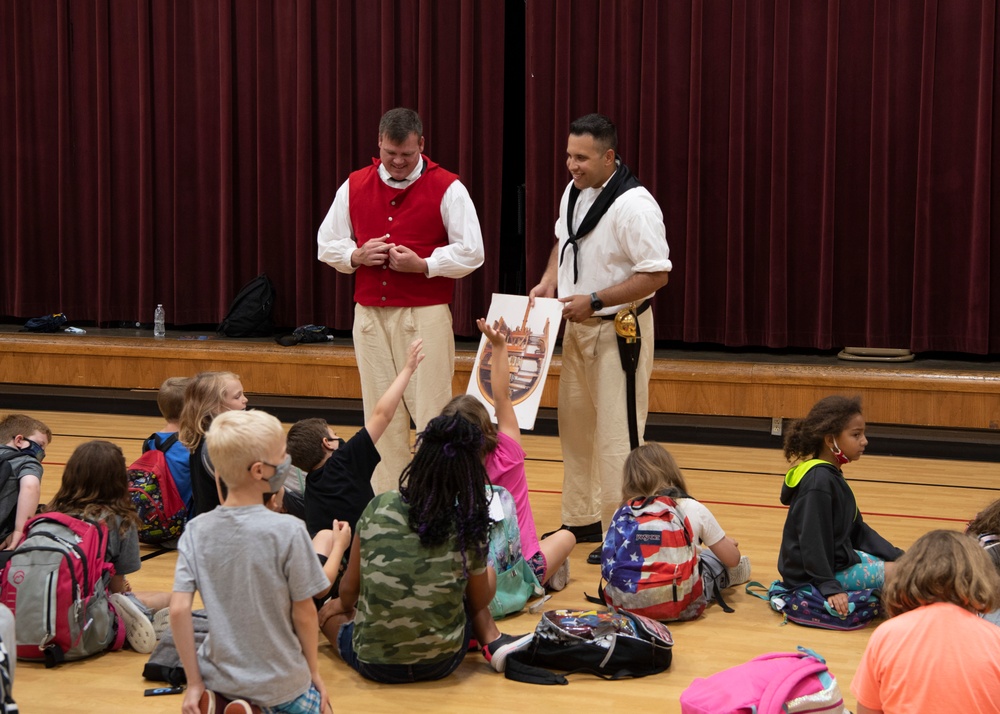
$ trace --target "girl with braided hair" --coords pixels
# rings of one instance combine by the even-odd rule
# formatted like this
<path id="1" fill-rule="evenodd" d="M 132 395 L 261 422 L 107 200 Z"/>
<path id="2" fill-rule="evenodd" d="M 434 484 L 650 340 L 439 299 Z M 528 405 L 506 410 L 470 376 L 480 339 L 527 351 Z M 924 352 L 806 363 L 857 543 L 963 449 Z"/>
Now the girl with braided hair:
<path id="1" fill-rule="evenodd" d="M 472 636 L 485 645 L 483 653 L 494 668 L 502 672 L 508 654 L 531 638 L 501 635 L 488 609 L 496 587 L 495 574 L 486 564 L 489 528 L 489 502 L 484 484 L 488 481 L 481 459 L 483 435 L 480 429 L 462 416 L 440 416 L 431 420 L 418 438 L 415 456 L 400 477 L 400 489 L 375 496 L 359 518 L 349 561 L 337 598 L 328 602 L 319 612 L 320 626 L 346 662 L 366 678 L 387 684 L 440 679 L 454 671 L 466 656 Z"/>

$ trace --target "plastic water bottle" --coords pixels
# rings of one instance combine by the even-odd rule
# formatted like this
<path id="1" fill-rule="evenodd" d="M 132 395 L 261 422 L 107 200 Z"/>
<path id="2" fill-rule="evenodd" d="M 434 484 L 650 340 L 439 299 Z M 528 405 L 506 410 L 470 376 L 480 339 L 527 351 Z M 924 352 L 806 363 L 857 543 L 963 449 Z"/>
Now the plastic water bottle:
<path id="1" fill-rule="evenodd" d="M 154 317 L 154 337 L 159 338 L 165 337 L 165 313 L 162 304 L 158 304 L 155 310 Z"/>

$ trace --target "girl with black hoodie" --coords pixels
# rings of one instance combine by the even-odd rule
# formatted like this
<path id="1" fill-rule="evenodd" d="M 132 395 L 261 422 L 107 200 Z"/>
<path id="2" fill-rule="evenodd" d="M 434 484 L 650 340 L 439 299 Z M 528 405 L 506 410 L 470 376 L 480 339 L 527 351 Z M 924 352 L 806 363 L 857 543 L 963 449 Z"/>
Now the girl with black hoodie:
<path id="1" fill-rule="evenodd" d="M 864 522 L 853 493 L 842 472 L 842 466 L 861 457 L 867 444 L 860 399 L 832 395 L 819 401 L 804 419 L 794 422 L 785 434 L 784 455 L 789 462 L 800 462 L 786 473 L 781 493 L 781 502 L 789 507 L 783 531 L 777 567 L 785 585 L 792 589 L 807 584 L 819 591 L 831 607 L 844 617 L 848 614 L 848 591 L 883 587 L 886 572 L 902 552 Z"/>

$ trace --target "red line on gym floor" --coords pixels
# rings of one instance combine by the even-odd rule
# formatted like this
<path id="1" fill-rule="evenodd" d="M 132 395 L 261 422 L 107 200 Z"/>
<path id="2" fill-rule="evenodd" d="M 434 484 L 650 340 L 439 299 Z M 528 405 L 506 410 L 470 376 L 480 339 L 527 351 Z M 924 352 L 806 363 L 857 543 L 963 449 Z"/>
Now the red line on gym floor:
<path id="1" fill-rule="evenodd" d="M 951 522 L 960 523 L 966 523 L 967 519 L 938 516 L 932 516 L 890 513 L 868 512 L 863 512 L 867 516 L 873 516 Z M 707 504 L 748 507 L 782 509 L 787 509 L 787 506 L 779 504 L 765 504 L 743 503 L 720 501 L 704 500 L 700 502 Z M 562 492 L 557 490 L 529 489 L 530 493 L 553 494 L 561 494 Z"/>

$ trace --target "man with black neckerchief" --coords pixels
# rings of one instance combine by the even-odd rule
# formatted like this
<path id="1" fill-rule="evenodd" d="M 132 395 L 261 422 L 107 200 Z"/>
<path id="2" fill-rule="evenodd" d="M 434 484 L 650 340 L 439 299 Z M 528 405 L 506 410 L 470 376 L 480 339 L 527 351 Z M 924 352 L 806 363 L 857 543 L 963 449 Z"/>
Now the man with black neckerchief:
<path id="1" fill-rule="evenodd" d="M 562 523 L 582 541 L 599 542 L 621 499 L 622 465 L 630 450 L 642 442 L 648 408 L 648 384 L 652 368 L 654 331 L 650 301 L 656 290 L 666 285 L 671 266 L 662 213 L 653 196 L 641 185 L 617 155 L 617 130 L 608 117 L 592 113 L 570 123 L 566 163 L 572 178 L 562 197 L 555 232 L 557 239 L 541 282 L 530 291 L 529 298 L 559 296 L 567 323 L 563 343 L 557 416 L 564 463 Z M 620 325 L 635 319 L 637 338 L 633 343 L 616 333 L 616 316 Z M 600 547 L 589 556 L 588 563 L 600 563 Z"/>

